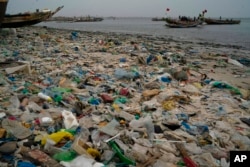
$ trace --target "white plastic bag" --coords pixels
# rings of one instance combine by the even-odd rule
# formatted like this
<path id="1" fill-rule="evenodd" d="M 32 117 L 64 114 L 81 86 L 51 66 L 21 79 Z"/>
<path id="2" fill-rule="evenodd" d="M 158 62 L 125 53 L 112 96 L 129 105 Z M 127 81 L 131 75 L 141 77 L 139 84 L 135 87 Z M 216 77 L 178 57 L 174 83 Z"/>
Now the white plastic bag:
<path id="1" fill-rule="evenodd" d="M 79 125 L 79 124 L 76 118 L 73 114 L 73 113 L 69 111 L 63 110 L 62 113 L 62 115 L 64 119 L 64 124 L 66 129 L 73 129 L 71 128 L 76 129 Z"/>
<path id="2" fill-rule="evenodd" d="M 66 167 L 104 167 L 105 165 L 101 163 L 95 162 L 95 160 L 93 159 L 88 158 L 82 155 L 80 156 L 79 156 L 74 159 L 70 162 L 66 162 L 62 161 L 59 163 Z"/>

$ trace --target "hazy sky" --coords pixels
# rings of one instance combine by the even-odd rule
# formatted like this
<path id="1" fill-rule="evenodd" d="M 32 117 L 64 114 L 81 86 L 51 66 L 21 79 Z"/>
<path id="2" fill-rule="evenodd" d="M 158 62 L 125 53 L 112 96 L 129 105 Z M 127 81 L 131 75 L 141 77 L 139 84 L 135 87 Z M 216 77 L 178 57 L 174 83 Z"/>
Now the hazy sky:
<path id="1" fill-rule="evenodd" d="M 126 17 L 165 17 L 166 15 L 176 17 L 180 15 L 192 16 L 196 16 L 200 13 L 206 8 L 208 12 L 205 16 L 212 17 L 250 17 L 250 0 L 9 0 L 7 9 L 7 13 L 11 14 L 24 12 L 29 11 L 34 11 L 37 9 L 43 9 L 48 8 L 53 10 L 59 6 L 64 5 L 64 8 L 58 12 L 56 16 L 86 16 L 86 15 L 107 17 L 105 16 Z M 170 8 L 170 12 L 166 12 L 166 8 Z"/>

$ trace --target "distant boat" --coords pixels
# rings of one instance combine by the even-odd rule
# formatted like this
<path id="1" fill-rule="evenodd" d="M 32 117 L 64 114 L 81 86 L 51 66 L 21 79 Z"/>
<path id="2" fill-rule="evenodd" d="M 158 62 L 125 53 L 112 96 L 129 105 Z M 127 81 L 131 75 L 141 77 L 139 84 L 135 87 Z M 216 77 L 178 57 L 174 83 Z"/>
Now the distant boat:
<path id="1" fill-rule="evenodd" d="M 165 21 L 169 24 L 177 24 L 181 21 L 178 19 L 170 18 L 166 18 Z"/>
<path id="2" fill-rule="evenodd" d="M 228 24 L 240 24 L 241 20 L 226 19 L 216 19 L 206 18 L 204 19 L 205 23 L 213 25 L 211 24 L 215 25 Z"/>
<path id="3" fill-rule="evenodd" d="M 170 18 L 166 18 L 166 20 L 165 20 L 167 24 L 165 25 L 171 28 L 188 28 L 197 27 L 197 26 L 202 24 L 204 22 L 198 19 L 192 19 L 185 17 L 183 18 L 185 19 L 178 19 Z"/>
<path id="4" fill-rule="evenodd" d="M 62 7 L 58 7 L 55 11 L 48 10 L 48 9 L 40 11 L 38 11 L 31 13 L 23 13 L 11 15 L 5 15 L 1 24 L 1 28 L 16 28 L 20 27 L 33 25 L 39 23 L 48 19 L 51 17 L 63 8 L 65 6 L 60 6 Z"/>
<path id="5" fill-rule="evenodd" d="M 196 27 L 202 24 L 198 21 L 189 23 L 185 22 L 181 22 L 171 23 L 166 24 L 167 27 L 174 28 L 191 28 Z"/>
<path id="6" fill-rule="evenodd" d="M 195 19 L 197 18 L 192 19 L 189 17 L 182 17 L 177 19 L 175 18 L 169 18 L 171 17 L 167 18 L 164 20 L 168 23 L 166 24 L 182 24 L 189 25 L 198 23 L 201 24 L 203 23 L 203 20 L 201 19 Z"/>
<path id="7" fill-rule="evenodd" d="M 162 18 L 153 17 L 155 18 L 152 18 L 152 21 L 166 21 L 166 18 L 162 17 Z"/>
<path id="8" fill-rule="evenodd" d="M 94 22 L 101 21 L 104 19 L 101 17 L 94 17 L 88 16 L 86 17 L 80 17 L 74 20 L 74 22 Z"/>
<path id="9" fill-rule="evenodd" d="M 165 20 L 167 24 L 165 25 L 171 28 L 191 28 L 199 26 L 199 25 L 203 25 L 204 21 L 204 14 L 208 11 L 204 10 L 201 15 L 200 13 L 198 16 L 199 17 L 194 17 L 180 16 L 177 18 L 173 18 L 169 17 L 165 19 Z"/>

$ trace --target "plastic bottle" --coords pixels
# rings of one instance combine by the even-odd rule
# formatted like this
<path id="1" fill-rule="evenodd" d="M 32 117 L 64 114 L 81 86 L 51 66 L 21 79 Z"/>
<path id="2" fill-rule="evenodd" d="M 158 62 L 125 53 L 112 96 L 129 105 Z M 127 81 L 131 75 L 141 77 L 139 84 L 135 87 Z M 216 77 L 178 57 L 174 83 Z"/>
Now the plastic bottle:
<path id="1" fill-rule="evenodd" d="M 154 125 L 152 121 L 152 118 L 149 116 L 147 116 L 144 120 L 144 126 L 145 126 L 147 130 L 147 134 L 149 139 L 152 140 L 154 139 L 154 131 L 155 133 L 154 129 Z"/>
<path id="2" fill-rule="evenodd" d="M 123 154 L 118 145 L 118 144 L 113 140 L 109 141 L 108 143 L 113 150 L 122 162 L 127 165 L 134 165 L 135 167 L 136 163 L 136 162 L 130 159 Z"/>
<path id="3" fill-rule="evenodd" d="M 52 102 L 52 98 L 49 96 L 41 92 L 39 94 L 38 92 L 38 97 L 39 97 L 50 102 Z"/>
<path id="4" fill-rule="evenodd" d="M 61 94 L 56 92 L 49 89 L 45 89 L 41 92 L 44 93 L 46 95 L 51 97 L 55 102 L 59 102 L 62 101 L 62 95 Z"/>
<path id="5" fill-rule="evenodd" d="M 80 130 L 79 134 L 78 134 L 80 138 L 83 142 L 87 142 L 89 139 L 90 133 L 88 129 L 84 127 L 81 127 Z"/>
<path id="6" fill-rule="evenodd" d="M 20 104 L 20 101 L 17 96 L 12 96 L 9 101 L 10 101 L 12 106 L 14 107 L 12 108 L 17 108 L 15 109 L 19 108 Z"/>

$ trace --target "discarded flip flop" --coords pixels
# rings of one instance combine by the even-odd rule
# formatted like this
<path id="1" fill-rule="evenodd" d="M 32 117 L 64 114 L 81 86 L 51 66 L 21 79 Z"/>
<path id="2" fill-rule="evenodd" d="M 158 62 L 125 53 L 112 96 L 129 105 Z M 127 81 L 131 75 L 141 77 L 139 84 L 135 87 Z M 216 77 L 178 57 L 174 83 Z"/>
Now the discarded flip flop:
<path id="1" fill-rule="evenodd" d="M 250 118 L 240 118 L 241 121 L 249 126 L 250 126 Z"/>

